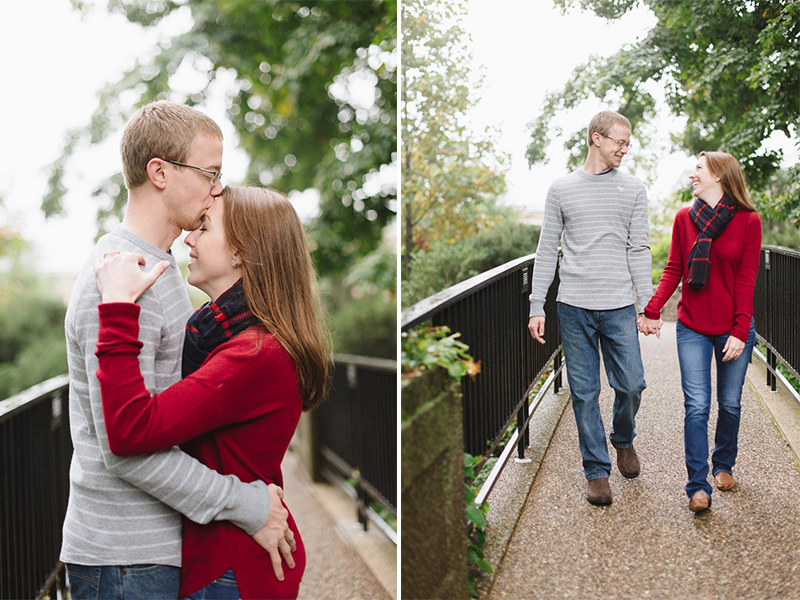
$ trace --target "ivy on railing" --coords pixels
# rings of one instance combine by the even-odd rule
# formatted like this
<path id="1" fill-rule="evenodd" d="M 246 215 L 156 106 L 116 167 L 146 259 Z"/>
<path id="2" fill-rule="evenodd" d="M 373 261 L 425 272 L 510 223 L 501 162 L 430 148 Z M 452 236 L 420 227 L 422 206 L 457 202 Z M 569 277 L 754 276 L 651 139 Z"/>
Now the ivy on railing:
<path id="1" fill-rule="evenodd" d="M 401 372 L 404 377 L 418 377 L 422 372 L 438 367 L 445 369 L 451 378 L 460 381 L 466 374 L 473 378 L 480 372 L 480 362 L 475 362 L 468 352 L 468 346 L 457 339 L 461 333 L 450 334 L 450 329 L 444 325 L 439 327 L 418 327 L 402 332 L 401 347 Z M 474 468 L 482 462 L 482 456 L 475 457 L 464 452 L 465 499 L 466 503 L 467 537 L 467 562 L 489 573 L 493 572 L 491 564 L 486 560 L 482 548 L 486 540 L 486 514 L 489 510 L 489 504 L 484 502 L 482 506 L 476 506 L 475 501 L 478 490 L 473 485 L 475 477 Z M 477 598 L 478 594 L 474 573 L 470 571 L 468 585 L 471 598 Z"/>
<path id="2" fill-rule="evenodd" d="M 475 502 L 478 491 L 470 482 L 475 480 L 475 468 L 482 460 L 481 456 L 474 457 L 468 453 L 464 453 L 466 512 L 468 527 L 468 547 L 467 554 L 468 562 L 489 574 L 493 573 L 492 565 L 486 559 L 482 548 L 486 541 L 486 533 L 487 525 L 485 516 L 489 510 L 489 505 L 486 501 L 479 507 Z M 471 598 L 479 598 L 474 573 L 470 570 L 468 586 Z"/>
<path id="3" fill-rule="evenodd" d="M 401 369 L 404 377 L 417 376 L 422 372 L 439 366 L 445 369 L 451 377 L 459 381 L 465 374 L 473 378 L 480 372 L 480 361 L 474 362 L 472 358 L 467 352 L 468 346 L 455 338 L 461 337 L 459 332 L 448 336 L 450 329 L 444 325 L 439 327 L 419 327 L 402 332 L 401 347 Z"/>

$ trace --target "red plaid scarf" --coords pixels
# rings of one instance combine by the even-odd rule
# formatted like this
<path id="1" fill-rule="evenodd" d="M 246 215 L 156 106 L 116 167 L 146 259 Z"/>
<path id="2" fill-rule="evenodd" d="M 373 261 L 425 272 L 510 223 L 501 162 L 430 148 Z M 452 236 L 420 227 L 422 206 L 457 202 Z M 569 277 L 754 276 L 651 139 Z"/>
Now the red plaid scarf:
<path id="1" fill-rule="evenodd" d="M 736 213 L 738 206 L 725 195 L 714 208 L 712 208 L 704 201 L 697 197 L 690 211 L 690 218 L 700 230 L 690 252 L 688 262 L 688 273 L 685 283 L 695 289 L 700 290 L 707 284 L 710 270 L 710 253 L 712 241 L 723 233 L 727 225 Z"/>
<path id="2" fill-rule="evenodd" d="M 215 348 L 251 326 L 259 322 L 247 306 L 242 287 L 241 279 L 215 300 L 205 303 L 193 313 L 186 325 L 182 369 L 182 376 L 185 377 L 199 368 L 208 356 Z"/>

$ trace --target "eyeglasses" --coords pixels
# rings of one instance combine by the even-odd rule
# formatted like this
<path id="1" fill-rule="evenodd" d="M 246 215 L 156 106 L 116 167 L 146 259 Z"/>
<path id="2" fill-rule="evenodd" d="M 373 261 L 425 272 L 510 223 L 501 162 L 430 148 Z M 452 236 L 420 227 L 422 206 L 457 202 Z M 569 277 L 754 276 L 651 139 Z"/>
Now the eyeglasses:
<path id="1" fill-rule="evenodd" d="M 220 179 L 222 174 L 221 170 L 210 170 L 187 164 L 176 161 L 161 158 L 165 161 L 178 166 L 191 168 L 211 175 L 211 179 L 210 182 L 212 186 L 216 184 Z"/>
<path id="2" fill-rule="evenodd" d="M 597 132 L 598 134 L 607 139 L 614 141 L 620 148 L 624 148 L 628 150 L 631 150 L 633 146 L 633 142 L 626 142 L 623 140 L 619 140 L 605 135 L 601 133 Z"/>

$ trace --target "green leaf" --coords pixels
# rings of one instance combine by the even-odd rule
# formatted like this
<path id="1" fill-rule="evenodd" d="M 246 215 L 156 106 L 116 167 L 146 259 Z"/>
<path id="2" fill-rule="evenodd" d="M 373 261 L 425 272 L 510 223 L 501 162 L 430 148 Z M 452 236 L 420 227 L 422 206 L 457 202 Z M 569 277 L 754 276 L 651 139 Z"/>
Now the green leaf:
<path id="1" fill-rule="evenodd" d="M 479 529 L 483 529 L 486 527 L 486 523 L 484 514 L 473 504 L 468 504 L 466 508 L 466 514 L 467 518 L 475 524 Z"/>
<path id="2" fill-rule="evenodd" d="M 486 560 L 485 559 L 481 559 L 476 563 L 478 567 L 479 567 L 484 571 L 491 574 L 493 571 L 492 565 Z"/>

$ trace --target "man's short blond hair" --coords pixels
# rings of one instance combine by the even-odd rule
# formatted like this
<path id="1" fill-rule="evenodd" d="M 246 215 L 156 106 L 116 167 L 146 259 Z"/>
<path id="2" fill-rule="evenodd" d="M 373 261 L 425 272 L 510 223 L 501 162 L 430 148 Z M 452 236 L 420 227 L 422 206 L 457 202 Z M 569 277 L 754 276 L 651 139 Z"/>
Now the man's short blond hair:
<path id="1" fill-rule="evenodd" d="M 147 165 L 152 158 L 161 158 L 181 162 L 185 162 L 191 150 L 191 146 L 198 135 L 202 134 L 222 139 L 222 131 L 213 119 L 199 111 L 188 106 L 168 101 L 156 101 L 141 108 L 132 116 L 125 128 L 120 145 L 123 173 L 126 185 L 129 190 L 144 184 L 148 180 Z"/>
<path id="2" fill-rule="evenodd" d="M 625 116 L 613 111 L 602 111 L 594 116 L 591 120 L 588 128 L 587 139 L 590 148 L 593 144 L 592 135 L 596 132 L 603 136 L 607 136 L 611 128 L 615 125 L 620 125 L 632 130 L 631 122 Z"/>

